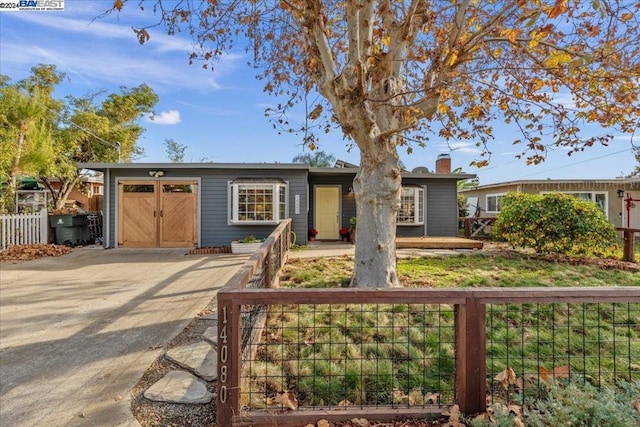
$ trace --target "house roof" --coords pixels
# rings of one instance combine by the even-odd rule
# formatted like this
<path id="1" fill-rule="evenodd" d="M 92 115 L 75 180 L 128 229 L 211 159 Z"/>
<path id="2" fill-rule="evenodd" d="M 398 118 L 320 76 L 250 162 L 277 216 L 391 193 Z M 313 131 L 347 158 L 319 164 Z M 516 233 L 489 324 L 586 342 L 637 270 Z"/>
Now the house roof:
<path id="1" fill-rule="evenodd" d="M 310 174 L 325 175 L 354 175 L 360 169 L 357 167 L 352 167 L 314 168 L 302 163 L 79 163 L 78 168 L 102 171 L 109 169 L 147 169 L 151 170 L 160 169 L 168 170 L 175 169 L 232 169 L 245 170 L 254 169 L 277 170 L 307 170 Z M 419 173 L 403 171 L 402 178 L 439 179 L 448 179 L 463 180 L 476 178 L 476 174 L 449 174 Z"/>
<path id="2" fill-rule="evenodd" d="M 79 163 L 78 168 L 102 171 L 109 169 L 242 169 L 246 170 L 251 169 L 260 169 L 275 170 L 279 169 L 296 170 L 308 170 L 310 166 L 300 163 Z"/>
<path id="3" fill-rule="evenodd" d="M 434 179 L 449 179 L 464 180 L 476 178 L 476 174 L 447 174 L 425 173 L 419 173 L 404 171 L 402 171 L 402 177 L 405 178 Z M 309 170 L 311 174 L 324 175 L 344 175 L 348 174 L 355 175 L 359 169 L 358 167 L 340 167 L 336 168 L 310 168 Z"/>
<path id="4" fill-rule="evenodd" d="M 497 188 L 512 186 L 520 186 L 535 185 L 539 186 L 546 185 L 573 185 L 577 184 L 588 185 L 592 185 L 596 184 L 601 185 L 610 185 L 612 186 L 628 184 L 634 185 L 640 185 L 640 178 L 618 178 L 614 179 L 559 179 L 529 180 L 523 180 L 507 181 L 493 184 L 481 185 L 471 189 L 459 190 L 460 193 L 472 192 L 478 190 Z"/>

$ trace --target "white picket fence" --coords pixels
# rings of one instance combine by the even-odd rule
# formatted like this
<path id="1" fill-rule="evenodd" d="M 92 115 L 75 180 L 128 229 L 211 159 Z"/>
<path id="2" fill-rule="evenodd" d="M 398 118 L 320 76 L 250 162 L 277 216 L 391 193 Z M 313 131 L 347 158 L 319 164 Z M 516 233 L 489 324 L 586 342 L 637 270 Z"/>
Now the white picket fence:
<path id="1" fill-rule="evenodd" d="M 18 214 L 0 215 L 0 250 L 6 250 L 10 245 L 48 243 L 48 215 L 45 208 L 38 213 L 28 214 Z"/>

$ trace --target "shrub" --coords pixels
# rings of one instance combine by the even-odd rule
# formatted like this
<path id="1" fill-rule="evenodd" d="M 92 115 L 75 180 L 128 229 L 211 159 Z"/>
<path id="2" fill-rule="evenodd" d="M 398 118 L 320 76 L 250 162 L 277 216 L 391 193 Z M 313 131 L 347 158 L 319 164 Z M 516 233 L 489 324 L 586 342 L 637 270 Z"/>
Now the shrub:
<path id="1" fill-rule="evenodd" d="M 552 386 L 546 399 L 538 401 L 530 410 L 525 420 L 527 426 L 574 426 L 597 427 L 602 426 L 615 427 L 640 426 L 640 414 L 634 406 L 638 404 L 637 399 L 640 394 L 640 382 L 623 384 L 619 389 L 605 388 L 599 390 L 587 383 L 583 385 L 572 383 L 565 387 L 558 385 Z"/>
<path id="2" fill-rule="evenodd" d="M 640 425 L 640 413 L 637 408 L 640 391 L 640 382 L 624 383 L 617 388 L 603 388 L 599 390 L 589 383 L 577 383 L 573 382 L 566 384 L 553 382 L 549 384 L 546 396 L 538 400 L 529 399 L 524 408 L 513 410 L 513 405 L 494 403 L 491 408 L 492 416 L 475 418 L 470 425 L 474 427 L 510 427 L 516 425 L 525 425 L 531 427 L 579 426 L 588 427 L 624 427 Z M 520 424 L 516 423 L 515 418 L 520 418 Z M 523 411 L 524 417 L 520 415 Z"/>
<path id="3" fill-rule="evenodd" d="M 492 230 L 492 237 L 497 240 L 506 241 L 514 247 L 531 248 L 540 253 L 556 252 L 571 255 L 602 256 L 612 256 L 618 247 L 615 229 L 595 203 L 578 199 L 572 196 L 558 193 L 535 195 L 520 193 L 509 193 L 502 200 L 502 208 Z"/>

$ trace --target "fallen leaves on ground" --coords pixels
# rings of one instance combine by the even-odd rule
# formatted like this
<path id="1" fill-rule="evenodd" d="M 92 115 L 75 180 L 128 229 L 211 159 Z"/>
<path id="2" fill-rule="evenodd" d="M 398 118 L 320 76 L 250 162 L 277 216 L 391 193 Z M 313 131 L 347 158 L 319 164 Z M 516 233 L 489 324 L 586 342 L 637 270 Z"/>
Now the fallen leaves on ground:
<path id="1" fill-rule="evenodd" d="M 283 392 L 278 392 L 271 402 L 267 403 L 272 403 L 282 405 L 282 406 L 291 410 L 296 410 L 298 406 L 298 401 L 295 394 L 291 391 L 281 391 Z"/>
<path id="2" fill-rule="evenodd" d="M 506 391 L 510 385 L 514 385 L 517 383 L 516 378 L 516 373 L 509 367 L 504 370 L 495 376 L 495 380 L 501 382 Z"/>
<path id="3" fill-rule="evenodd" d="M 64 245 L 46 244 L 32 244 L 28 245 L 11 245 L 7 250 L 0 253 L 0 261 L 15 261 L 19 260 L 21 261 L 37 259 L 38 258 L 51 256 L 58 257 L 72 252 L 72 249 Z"/>
<path id="4" fill-rule="evenodd" d="M 566 364 L 562 366 L 558 366 L 553 368 L 551 372 L 547 371 L 542 365 L 539 369 L 540 378 L 543 382 L 548 383 L 550 379 L 555 380 L 561 378 L 570 378 L 570 368 Z"/>

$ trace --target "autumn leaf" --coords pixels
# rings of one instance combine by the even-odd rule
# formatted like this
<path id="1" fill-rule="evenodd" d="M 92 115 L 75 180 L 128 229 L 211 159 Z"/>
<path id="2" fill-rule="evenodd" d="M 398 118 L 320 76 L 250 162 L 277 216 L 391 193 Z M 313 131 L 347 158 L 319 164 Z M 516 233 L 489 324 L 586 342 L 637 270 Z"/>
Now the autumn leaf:
<path id="1" fill-rule="evenodd" d="M 354 418 L 349 421 L 356 427 L 370 427 L 371 425 L 369 421 L 367 419 L 363 418 Z"/>
<path id="2" fill-rule="evenodd" d="M 427 393 L 424 398 L 424 403 L 427 404 L 431 403 L 432 404 L 437 404 L 439 400 L 440 394 L 438 393 Z"/>
<path id="3" fill-rule="evenodd" d="M 348 400 L 344 399 L 343 399 L 336 405 L 340 407 L 342 406 L 346 407 L 347 406 L 351 406 L 354 404 Z"/>
<path id="4" fill-rule="evenodd" d="M 320 116 L 323 110 L 323 106 L 320 104 L 319 104 L 314 107 L 314 109 L 308 114 L 308 118 L 312 120 L 318 119 Z"/>
<path id="5" fill-rule="evenodd" d="M 121 11 L 123 7 L 123 0 L 115 0 L 113 5 L 113 9 L 118 9 L 116 10 Z"/>
<path id="6" fill-rule="evenodd" d="M 134 32 L 137 36 L 138 40 L 141 45 L 143 44 L 150 39 L 150 36 L 146 30 L 146 29 L 137 30 L 136 28 L 132 27 L 132 28 Z"/>
<path id="7" fill-rule="evenodd" d="M 284 391 L 278 393 L 275 397 L 275 403 L 280 404 L 285 407 L 292 410 L 297 410 L 298 405 L 298 401 L 295 395 L 292 391 Z"/>
<path id="8" fill-rule="evenodd" d="M 401 390 L 395 389 L 392 392 L 393 403 L 400 404 L 398 403 L 403 403 L 409 401 L 409 396 Z"/>
<path id="9" fill-rule="evenodd" d="M 567 6 L 568 0 L 556 0 L 556 1 L 553 7 L 546 6 L 542 6 L 542 10 L 547 14 L 549 18 L 556 18 L 567 10 Z"/>
<path id="10" fill-rule="evenodd" d="M 330 427 L 330 425 L 329 421 L 325 420 L 326 419 L 322 419 L 317 422 L 317 427 Z"/>
<path id="11" fill-rule="evenodd" d="M 443 413 L 443 415 L 448 415 L 449 417 L 448 422 L 443 425 L 443 427 L 464 427 L 465 425 L 460 420 L 461 415 L 458 404 L 452 406 L 449 410 Z"/>
<path id="12" fill-rule="evenodd" d="M 516 375 L 512 368 L 506 368 L 505 370 L 497 374 L 494 379 L 497 381 L 501 382 L 506 391 L 510 385 L 514 385 L 517 383 L 516 379 Z"/>
<path id="13" fill-rule="evenodd" d="M 566 365 L 555 367 L 552 372 L 547 371 L 542 365 L 539 369 L 540 378 L 543 382 L 548 383 L 550 379 L 569 378 L 570 374 L 570 367 Z"/>
<path id="14" fill-rule="evenodd" d="M 556 68 L 563 64 L 571 62 L 573 58 L 571 55 L 566 52 L 560 51 L 556 51 L 544 61 L 544 66 L 547 68 Z"/>

